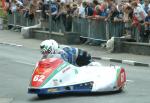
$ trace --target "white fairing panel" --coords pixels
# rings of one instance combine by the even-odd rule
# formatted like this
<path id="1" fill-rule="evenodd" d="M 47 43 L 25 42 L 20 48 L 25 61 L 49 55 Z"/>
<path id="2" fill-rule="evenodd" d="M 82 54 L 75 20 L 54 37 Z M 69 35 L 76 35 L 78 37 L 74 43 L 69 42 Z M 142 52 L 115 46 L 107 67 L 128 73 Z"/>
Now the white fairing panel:
<path id="1" fill-rule="evenodd" d="M 116 75 L 117 73 L 115 68 L 107 67 L 99 65 L 93 66 L 92 65 L 90 66 L 76 67 L 72 65 L 68 65 L 55 75 L 50 81 L 45 84 L 42 88 L 46 88 L 53 87 L 64 86 L 76 84 L 92 81 L 94 82 L 92 90 L 93 92 L 96 91 L 112 91 L 116 84 L 116 77 L 117 79 Z"/>
<path id="2" fill-rule="evenodd" d="M 94 81 L 94 82 L 93 86 L 92 91 L 105 91 L 109 90 L 108 91 L 113 88 L 116 82 L 115 83 L 116 79 L 116 70 L 109 67 L 99 66 L 100 67 L 96 66 L 85 66 L 87 67 L 83 67 L 80 73 L 79 78 L 82 78 L 84 80 Z"/>

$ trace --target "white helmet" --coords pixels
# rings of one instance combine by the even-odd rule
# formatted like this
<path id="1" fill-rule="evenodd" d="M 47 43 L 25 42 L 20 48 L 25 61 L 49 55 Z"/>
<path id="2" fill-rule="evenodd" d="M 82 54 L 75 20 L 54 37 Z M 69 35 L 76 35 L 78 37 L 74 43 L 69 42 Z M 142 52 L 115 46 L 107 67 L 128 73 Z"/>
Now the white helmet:
<path id="1" fill-rule="evenodd" d="M 40 46 L 42 55 L 43 54 L 47 53 L 45 54 L 47 54 L 51 53 L 49 54 L 54 54 L 57 50 L 59 46 L 57 42 L 55 40 L 49 39 L 51 40 L 43 40 L 45 41 L 41 42 Z"/>

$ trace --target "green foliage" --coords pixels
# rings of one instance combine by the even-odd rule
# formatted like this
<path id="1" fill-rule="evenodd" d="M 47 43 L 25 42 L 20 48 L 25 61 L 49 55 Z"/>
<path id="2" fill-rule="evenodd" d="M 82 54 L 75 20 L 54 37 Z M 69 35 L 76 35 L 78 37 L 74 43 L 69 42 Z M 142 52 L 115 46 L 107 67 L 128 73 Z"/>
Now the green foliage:
<path id="1" fill-rule="evenodd" d="M 6 15 L 4 13 L 2 8 L 0 8 L 0 16 L 1 18 L 5 18 Z"/>
<path id="2" fill-rule="evenodd" d="M 5 30 L 7 26 L 7 20 L 8 22 L 7 16 L 8 15 L 4 13 L 2 8 L 0 8 L 0 18 L 3 18 L 3 26 Z"/>

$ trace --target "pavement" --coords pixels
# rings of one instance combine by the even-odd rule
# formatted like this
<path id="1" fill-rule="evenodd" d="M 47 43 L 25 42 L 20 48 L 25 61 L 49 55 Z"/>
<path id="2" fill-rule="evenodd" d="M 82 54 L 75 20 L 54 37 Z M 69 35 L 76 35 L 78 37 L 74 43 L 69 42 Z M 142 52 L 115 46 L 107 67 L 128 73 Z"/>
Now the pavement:
<path id="1" fill-rule="evenodd" d="M 91 53 L 91 54 L 94 59 L 110 61 L 110 62 L 114 62 L 126 64 L 136 66 L 141 66 L 150 67 L 150 56 L 140 55 L 131 54 L 127 53 L 109 53 L 106 49 L 99 46 L 80 45 L 70 45 L 72 46 L 80 48 L 86 50 L 90 53 Z M 8 30 L 0 30 L 0 44 L 2 45 L 6 45 L 17 46 L 22 47 L 22 46 L 27 48 L 38 49 L 39 51 L 39 44 L 40 44 L 42 40 L 32 39 L 24 39 L 22 35 L 21 36 L 20 32 L 16 32 Z"/>

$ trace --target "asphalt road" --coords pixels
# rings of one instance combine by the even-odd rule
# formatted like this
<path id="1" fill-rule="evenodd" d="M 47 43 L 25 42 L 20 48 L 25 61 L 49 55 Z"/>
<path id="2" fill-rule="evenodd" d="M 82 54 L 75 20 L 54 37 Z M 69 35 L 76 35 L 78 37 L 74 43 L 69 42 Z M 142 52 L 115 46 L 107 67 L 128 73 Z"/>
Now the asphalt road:
<path id="1" fill-rule="evenodd" d="M 150 103 L 150 98 L 149 100 L 150 94 L 150 88 L 149 90 L 150 84 L 150 68 L 146 67 L 138 67 L 120 64 L 112 63 L 105 61 L 97 61 L 100 62 L 104 65 L 108 65 L 113 64 L 118 65 L 122 65 L 125 69 L 127 73 L 127 83 L 126 87 L 123 92 L 114 94 L 97 94 L 89 95 L 81 94 L 83 95 L 76 94 L 70 95 L 52 96 L 48 98 L 44 99 L 40 99 L 35 95 L 28 94 L 27 91 L 31 74 L 34 68 L 34 64 L 40 59 L 40 54 L 38 50 L 24 47 L 19 47 L 4 45 L 1 44 L 0 47 L 0 103 L 35 103 L 33 102 L 40 103 L 117 103 L 146 103 Z"/>

